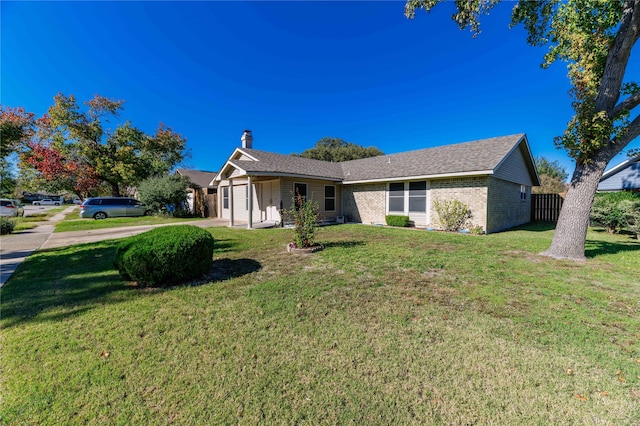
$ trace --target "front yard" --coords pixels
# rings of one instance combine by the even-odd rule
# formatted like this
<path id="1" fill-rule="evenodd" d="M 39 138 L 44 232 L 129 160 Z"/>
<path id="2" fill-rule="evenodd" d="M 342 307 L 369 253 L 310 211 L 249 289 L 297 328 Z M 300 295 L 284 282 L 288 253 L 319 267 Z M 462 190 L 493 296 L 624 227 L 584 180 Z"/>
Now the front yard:
<path id="1" fill-rule="evenodd" d="M 2 330 L 0 424 L 400 424 L 638 424 L 640 410 L 640 242 L 623 235 L 610 236 L 599 230 L 589 231 L 586 264 L 558 261 L 536 255 L 548 246 L 553 232 L 539 225 L 486 237 L 355 225 L 320 228 L 317 238 L 326 248 L 312 255 L 296 256 L 284 252 L 293 232 L 285 229 L 257 230 L 210 228 L 216 242 L 210 279 L 169 288 L 143 290 L 121 281 L 112 266 L 116 244 L 109 241 L 41 252 L 28 258 L 2 290 L 0 323 Z"/>

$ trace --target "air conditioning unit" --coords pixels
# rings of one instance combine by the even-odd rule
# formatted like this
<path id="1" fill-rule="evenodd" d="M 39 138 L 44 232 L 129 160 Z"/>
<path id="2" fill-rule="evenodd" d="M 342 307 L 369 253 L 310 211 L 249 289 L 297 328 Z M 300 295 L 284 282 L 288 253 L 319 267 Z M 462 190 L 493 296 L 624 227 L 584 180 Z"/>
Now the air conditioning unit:
<path id="1" fill-rule="evenodd" d="M 336 219 L 336 223 L 340 224 L 344 224 L 345 222 L 345 217 L 343 216 L 337 216 Z"/>

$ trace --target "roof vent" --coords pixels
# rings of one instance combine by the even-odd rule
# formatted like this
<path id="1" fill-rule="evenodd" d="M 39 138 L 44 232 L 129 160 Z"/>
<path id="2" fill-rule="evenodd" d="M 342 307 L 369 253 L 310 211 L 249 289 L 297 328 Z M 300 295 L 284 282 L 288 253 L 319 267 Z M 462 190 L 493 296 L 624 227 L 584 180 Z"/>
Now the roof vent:
<path id="1" fill-rule="evenodd" d="M 251 149 L 252 149 L 252 143 L 253 139 L 251 130 L 244 130 L 241 139 L 242 144 L 242 148 Z"/>

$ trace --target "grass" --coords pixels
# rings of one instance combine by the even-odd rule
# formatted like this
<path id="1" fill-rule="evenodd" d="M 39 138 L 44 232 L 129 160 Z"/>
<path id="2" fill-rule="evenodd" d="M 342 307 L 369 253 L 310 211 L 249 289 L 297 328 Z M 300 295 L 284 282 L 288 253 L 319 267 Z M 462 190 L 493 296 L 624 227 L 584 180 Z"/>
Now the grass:
<path id="1" fill-rule="evenodd" d="M 42 222 L 44 222 L 56 214 L 64 210 L 67 206 L 54 207 L 56 208 L 49 209 L 40 213 L 32 214 L 28 216 L 18 217 L 12 218 L 12 220 L 15 220 L 16 224 L 14 232 L 25 230 L 32 229 L 36 227 Z"/>
<path id="2" fill-rule="evenodd" d="M 167 216 L 155 216 L 127 217 L 109 218 L 102 220 L 84 219 L 80 219 L 79 214 L 79 210 L 75 210 L 67 215 L 63 221 L 57 223 L 54 232 L 59 232 L 78 231 L 100 229 L 130 226 L 163 224 L 168 223 L 179 223 L 200 220 L 202 218 L 183 218 Z"/>
<path id="3" fill-rule="evenodd" d="M 640 416 L 640 241 L 593 230 L 588 234 L 587 263 L 557 261 L 535 255 L 548 246 L 553 231 L 540 225 L 509 232 L 478 236 L 352 225 L 321 228 L 317 234 L 325 249 L 312 255 L 287 255 L 284 245 L 292 239 L 291 229 L 254 230 L 211 228 L 217 243 L 209 279 L 173 287 L 143 290 L 121 280 L 112 266 L 116 243 L 111 241 L 40 252 L 28 258 L 2 290 L 1 424 L 345 424 L 636 424 Z"/>

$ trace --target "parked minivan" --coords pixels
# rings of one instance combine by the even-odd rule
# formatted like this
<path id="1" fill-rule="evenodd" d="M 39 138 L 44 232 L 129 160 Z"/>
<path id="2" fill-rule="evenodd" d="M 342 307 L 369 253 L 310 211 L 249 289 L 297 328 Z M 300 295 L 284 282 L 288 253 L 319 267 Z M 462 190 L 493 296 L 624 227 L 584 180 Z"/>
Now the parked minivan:
<path id="1" fill-rule="evenodd" d="M 24 216 L 24 208 L 22 204 L 18 200 L 14 199 L 6 199 L 2 198 L 0 201 L 0 216 L 11 217 L 19 217 Z"/>
<path id="2" fill-rule="evenodd" d="M 148 208 L 140 203 L 140 201 L 133 198 L 121 197 L 93 197 L 85 200 L 80 206 L 80 218 L 105 219 L 109 217 L 142 216 L 152 213 Z"/>

